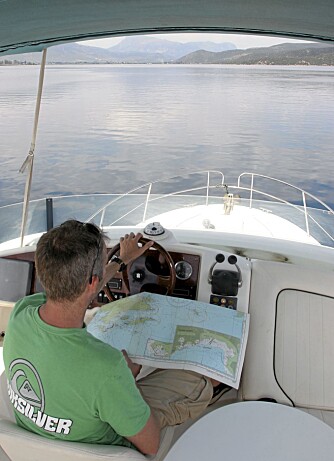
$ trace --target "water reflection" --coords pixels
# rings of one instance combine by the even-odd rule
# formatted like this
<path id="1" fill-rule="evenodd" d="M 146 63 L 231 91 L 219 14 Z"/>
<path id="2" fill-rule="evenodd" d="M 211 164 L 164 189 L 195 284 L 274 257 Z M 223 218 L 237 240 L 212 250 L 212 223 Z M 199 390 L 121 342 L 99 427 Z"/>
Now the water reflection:
<path id="1" fill-rule="evenodd" d="M 108 192 L 123 192 L 142 183 L 188 171 L 202 169 L 219 169 L 233 182 L 242 171 L 251 171 L 276 177 L 295 184 L 316 194 L 323 200 L 333 205 L 332 175 L 334 159 L 332 152 L 334 137 L 334 73 L 332 68 L 319 68 L 228 66 L 117 66 L 51 66 L 47 68 L 37 144 L 32 199 L 54 194 Z M 23 194 L 25 178 L 17 172 L 29 148 L 37 87 L 38 67 L 19 67 L 0 68 L 0 114 L 2 167 L 0 174 L 1 193 L 0 205 L 21 201 Z"/>

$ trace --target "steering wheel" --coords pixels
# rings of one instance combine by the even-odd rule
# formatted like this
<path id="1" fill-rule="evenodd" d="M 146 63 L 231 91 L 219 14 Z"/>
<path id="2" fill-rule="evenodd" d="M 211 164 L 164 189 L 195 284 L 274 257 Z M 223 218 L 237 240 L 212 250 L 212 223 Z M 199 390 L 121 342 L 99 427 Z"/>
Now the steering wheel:
<path id="1" fill-rule="evenodd" d="M 124 283 L 128 292 L 127 296 L 133 295 L 147 290 L 142 290 L 145 285 L 149 287 L 156 286 L 167 289 L 165 294 L 170 295 L 173 293 L 176 281 L 176 273 L 173 260 L 168 252 L 161 245 L 154 241 L 154 244 L 139 257 L 135 260 L 128 264 L 126 268 L 122 273 Z M 147 259 L 150 254 L 150 252 L 156 250 L 163 259 L 168 268 L 168 275 L 157 274 L 151 269 L 147 263 Z M 120 242 L 112 248 L 108 254 L 108 263 L 115 254 L 119 255 L 120 247 Z M 113 301 L 115 300 L 107 283 L 103 289 L 109 301 Z M 142 238 L 138 241 L 143 245 L 149 241 L 151 241 L 145 238 Z"/>

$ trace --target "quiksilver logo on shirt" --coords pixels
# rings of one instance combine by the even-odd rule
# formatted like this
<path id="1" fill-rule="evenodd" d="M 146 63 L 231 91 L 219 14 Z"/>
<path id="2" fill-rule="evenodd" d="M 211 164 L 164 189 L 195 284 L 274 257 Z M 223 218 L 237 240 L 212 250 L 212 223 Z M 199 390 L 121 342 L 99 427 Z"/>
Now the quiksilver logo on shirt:
<path id="1" fill-rule="evenodd" d="M 48 432 L 52 432 L 65 435 L 69 434 L 73 421 L 69 419 L 59 418 L 54 416 L 48 415 L 44 412 L 45 406 L 45 398 L 44 391 L 40 377 L 33 365 L 29 361 L 22 359 L 17 359 L 12 362 L 9 368 L 9 376 L 7 381 L 9 398 L 15 409 L 30 420 L 37 426 Z"/>

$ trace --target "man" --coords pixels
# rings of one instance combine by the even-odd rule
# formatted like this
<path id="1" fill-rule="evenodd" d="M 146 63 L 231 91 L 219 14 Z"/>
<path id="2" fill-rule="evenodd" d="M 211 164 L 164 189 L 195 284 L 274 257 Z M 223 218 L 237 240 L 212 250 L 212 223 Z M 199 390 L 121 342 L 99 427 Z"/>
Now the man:
<path id="1" fill-rule="evenodd" d="M 141 368 L 131 361 L 125 351 L 121 352 L 95 338 L 86 331 L 84 318 L 87 307 L 110 278 L 114 276 L 122 264 L 127 265 L 149 249 L 153 242 L 138 246 L 141 234 L 126 235 L 120 239 L 120 258 L 107 264 L 107 251 L 104 234 L 93 224 L 70 220 L 44 234 L 38 242 L 35 257 L 37 273 L 45 291 L 22 299 L 14 307 L 6 334 L 4 346 L 4 358 L 8 383 L 9 396 L 13 404 L 18 424 L 31 431 L 49 437 L 72 441 L 122 445 L 135 447 L 145 454 L 155 454 L 159 446 L 160 431 L 162 427 L 181 423 L 187 419 L 200 415 L 212 399 L 213 385 L 211 380 L 192 372 L 172 370 L 157 370 L 137 383 L 135 379 Z"/>

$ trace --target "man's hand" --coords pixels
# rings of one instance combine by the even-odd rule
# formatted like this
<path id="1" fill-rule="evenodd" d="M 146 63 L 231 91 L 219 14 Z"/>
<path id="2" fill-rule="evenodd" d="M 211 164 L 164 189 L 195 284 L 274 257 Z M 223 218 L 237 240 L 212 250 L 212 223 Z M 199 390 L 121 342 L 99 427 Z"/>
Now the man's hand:
<path id="1" fill-rule="evenodd" d="M 122 349 L 122 352 L 124 357 L 127 362 L 128 366 L 130 369 L 135 379 L 137 377 L 142 367 L 142 366 L 133 362 L 128 355 L 126 351 L 127 350 Z"/>
<path id="2" fill-rule="evenodd" d="M 143 237 L 141 233 L 133 234 L 135 233 L 130 233 L 120 238 L 120 258 L 126 266 L 128 264 L 140 256 L 155 243 L 152 241 L 147 242 L 146 244 L 140 247 L 138 245 L 139 240 Z M 96 290 L 96 295 L 103 287 L 116 273 L 119 268 L 118 264 L 112 263 L 109 262 L 106 266 L 105 271 L 103 278 L 98 286 Z"/>
<path id="3" fill-rule="evenodd" d="M 143 237 L 141 233 L 137 233 L 136 236 L 133 232 L 120 238 L 120 257 L 126 265 L 136 259 L 140 256 L 155 243 L 151 240 L 141 247 L 138 246 L 139 240 Z"/>

